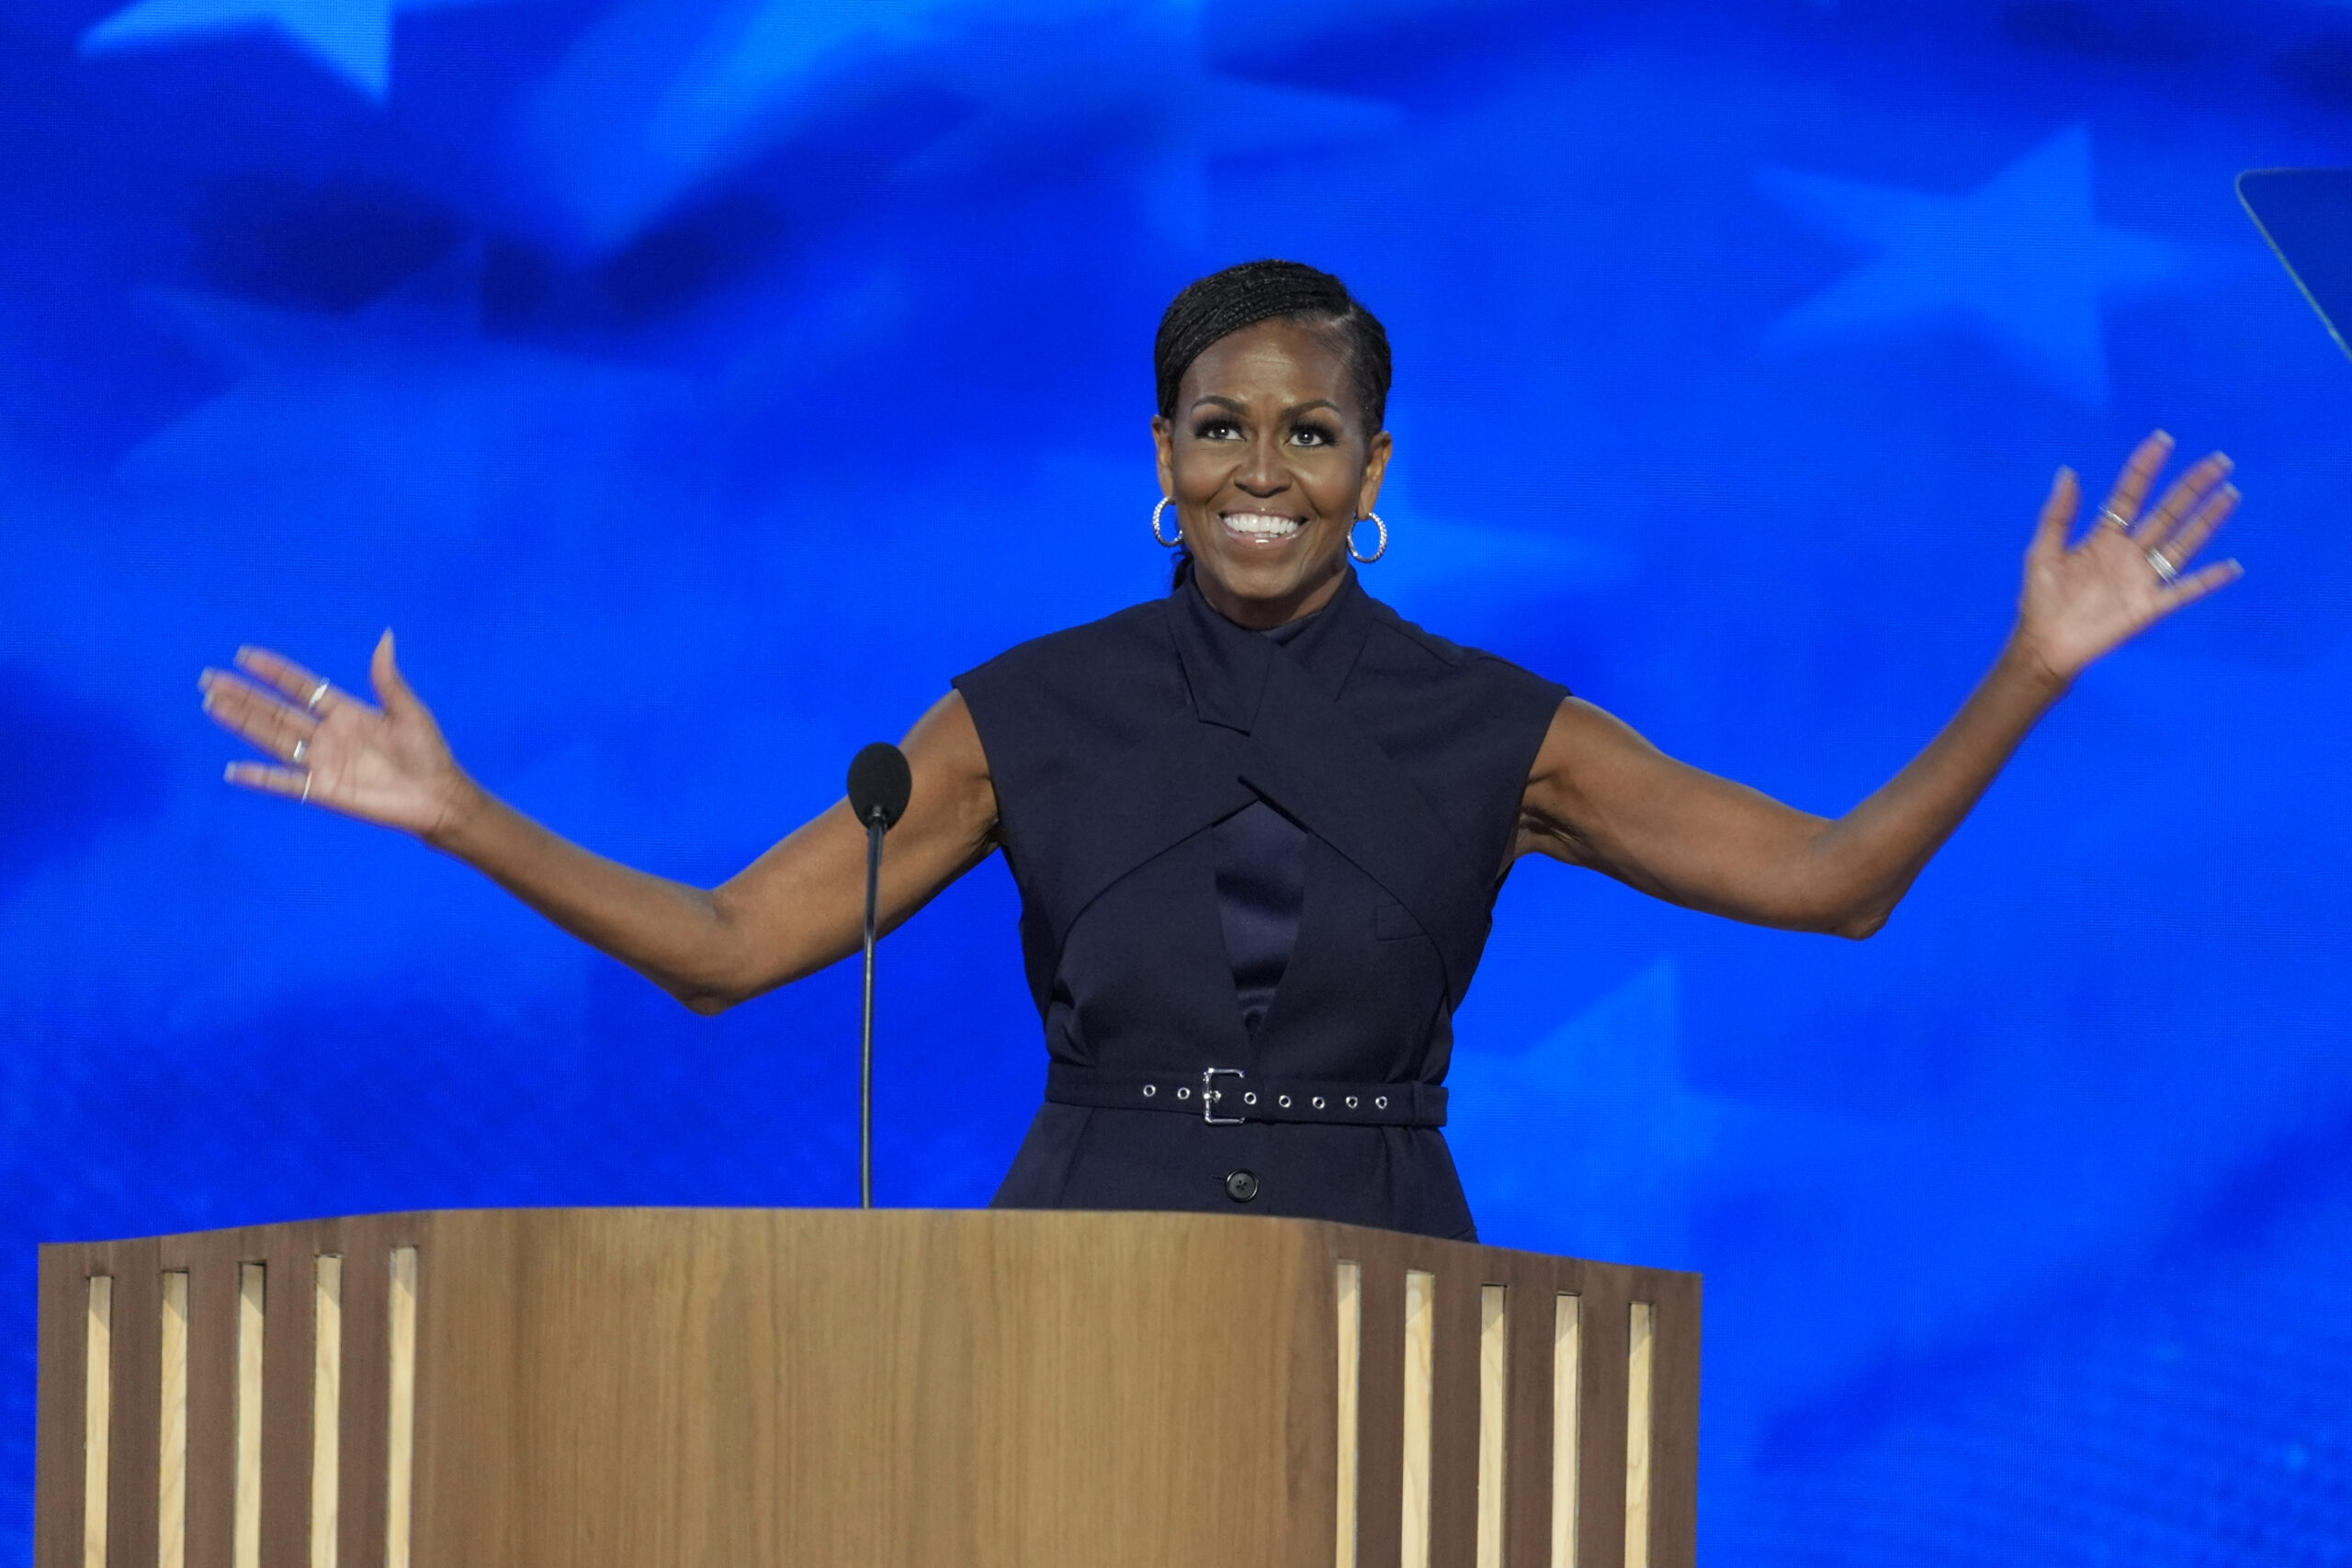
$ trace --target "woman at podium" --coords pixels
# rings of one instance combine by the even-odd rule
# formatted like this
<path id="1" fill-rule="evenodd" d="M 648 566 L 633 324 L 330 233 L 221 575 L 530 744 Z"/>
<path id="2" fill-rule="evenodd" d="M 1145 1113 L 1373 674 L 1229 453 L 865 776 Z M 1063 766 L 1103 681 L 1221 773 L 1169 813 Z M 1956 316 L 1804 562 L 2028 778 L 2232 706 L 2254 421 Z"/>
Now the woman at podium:
<path id="1" fill-rule="evenodd" d="M 1606 873 L 1657 897 L 1740 920 L 1861 939 L 1876 931 L 2033 725 L 2085 667 L 2165 615 L 2234 579 L 2235 563 L 2187 568 L 2237 502 L 2221 455 L 2205 457 L 2143 511 L 2171 446 L 2160 434 L 2137 448 L 2088 531 L 2072 539 L 2078 485 L 2061 469 L 2030 540 L 2016 626 L 1991 671 L 1940 734 L 1894 777 L 1842 818 L 1821 818 L 1678 761 L 1551 680 L 1421 630 L 1374 599 L 1361 577 L 1391 546 L 1376 505 L 1393 446 L 1384 420 L 1391 362 L 1384 328 L 1335 276 L 1271 260 L 1230 268 L 1193 283 L 1170 306 L 1156 340 L 1159 497 L 1149 525 L 1176 562 L 1169 595 L 1018 647 L 961 677 L 905 738 L 913 789 L 881 872 L 883 924 L 895 925 L 992 852 L 1003 852 L 1022 893 L 1024 963 L 1050 1055 L 1046 1098 L 996 1201 L 1007 1206 L 1256 1211 L 1471 1239 L 1475 1225 L 1442 1135 L 1452 1018 L 1477 965 L 1502 878 L 1531 853 Z M 715 1013 L 854 953 L 861 942 L 865 829 L 838 803 L 714 890 L 680 885 L 605 860 L 528 820 L 469 778 L 398 669 L 388 632 L 372 660 L 373 705 L 261 649 L 203 676 L 206 711 L 267 758 L 231 765 L 230 782 L 404 830 L 475 866 L 568 931 L 634 966 L 696 1010 Z"/>

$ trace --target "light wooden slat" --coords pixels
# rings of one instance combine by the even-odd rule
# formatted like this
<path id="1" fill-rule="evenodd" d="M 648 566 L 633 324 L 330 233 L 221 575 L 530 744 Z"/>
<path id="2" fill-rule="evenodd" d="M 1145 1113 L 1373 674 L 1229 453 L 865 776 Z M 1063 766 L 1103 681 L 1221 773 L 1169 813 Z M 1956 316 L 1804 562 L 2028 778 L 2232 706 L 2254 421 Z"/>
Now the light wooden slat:
<path id="1" fill-rule="evenodd" d="M 1554 1568 L 1576 1568 L 1578 1535 L 1580 1395 L 1581 1300 L 1576 1293 L 1561 1292 L 1555 1297 L 1552 1400 L 1553 1416 L 1552 1538 L 1550 1561 Z"/>
<path id="2" fill-rule="evenodd" d="M 1341 1261 L 1336 1266 L 1337 1358 L 1335 1568 L 1355 1568 L 1358 1552 L 1359 1435 L 1362 1330 L 1362 1268 L 1356 1261 Z"/>
<path id="3" fill-rule="evenodd" d="M 327 1252 L 315 1258 L 314 1284 L 310 1559 L 311 1568 L 336 1568 L 338 1559 L 342 1355 L 342 1256 Z"/>
<path id="4" fill-rule="evenodd" d="M 83 1561 L 85 1568 L 106 1568 L 108 1536 L 108 1480 L 111 1456 L 110 1426 L 112 1386 L 112 1276 L 96 1275 L 88 1280 L 85 1307 L 85 1365 Z"/>
<path id="5" fill-rule="evenodd" d="M 261 1534 L 263 1404 L 266 1344 L 266 1265 L 255 1262 L 240 1263 L 237 1329 L 232 1547 L 232 1568 L 259 1568 Z"/>
<path id="6" fill-rule="evenodd" d="M 183 1269 L 161 1272 L 160 1386 L 157 1494 L 157 1568 L 184 1568 L 186 1560 L 188 1406 L 188 1328 L 189 1273 Z"/>
<path id="7" fill-rule="evenodd" d="M 1648 1568 L 1649 1553 L 1655 1308 L 1651 1303 L 1632 1303 L 1629 1329 L 1624 1556 L 1625 1568 Z"/>
<path id="8" fill-rule="evenodd" d="M 1506 1285 L 1489 1284 L 1480 1287 L 1479 1398 L 1476 1568 L 1503 1568 L 1506 1513 L 1507 1430 L 1509 1376 L 1509 1293 Z"/>
<path id="9" fill-rule="evenodd" d="M 391 1250 L 389 1333 L 390 1373 L 386 1482 L 385 1568 L 410 1568 L 416 1389 L 416 1361 L 419 1258 L 416 1247 L 402 1247 Z"/>
<path id="10" fill-rule="evenodd" d="M 43 1251 L 40 1568 L 85 1568 L 85 1512 L 102 1519 L 110 1568 L 155 1556 L 157 1568 L 236 1568 L 257 1489 L 259 1568 L 379 1568 L 481 1559 L 524 1568 L 605 1568 L 686 1560 L 1042 1568 L 1051 1540 L 1116 1539 L 1117 1521 L 1153 1517 L 1153 1540 L 1186 1544 L 1133 1554 L 1136 1568 L 1263 1568 L 1332 1556 L 1333 1568 L 1530 1568 L 1547 1560 L 1590 1568 L 1689 1568 L 1699 1286 L 1691 1278 L 1305 1224 L 1303 1256 L 1276 1224 L 1261 1258 L 1206 1222 L 1027 1214 L 907 1218 L 600 1213 L 408 1216 L 243 1230 L 171 1243 L 80 1244 Z M 1289 1324 L 1248 1386 L 1271 1388 L 1272 1447 L 1235 1458 L 1259 1413 L 1222 1396 L 1193 1421 L 1151 1418 L 1145 1458 L 1121 1461 L 1143 1381 L 1160 1403 L 1192 1398 L 1193 1382 L 1152 1382 L 1115 1353 L 1073 1363 L 1068 1325 L 1045 1334 L 1001 1312 L 1006 1280 L 1069 1316 L 1036 1259 L 1080 1294 L 1110 1292 L 1141 1311 L 1078 1313 L 1084 1321 L 1153 1322 L 1156 1346 L 1204 1325 L 1228 1349 L 1236 1320 Z M 109 1434 L 107 1505 L 85 1509 L 90 1280 L 133 1280 L 110 1304 L 106 1408 L 133 1425 Z M 981 1444 L 975 1460 L 940 1436 L 1000 1423 L 1061 1451 L 1044 1480 L 1001 1461 L 1011 1443 Z M 516 1434 L 562 1429 L 587 1458 L 558 1472 L 512 1465 Z M 781 1344 L 740 1324 L 827 1324 L 823 1347 Z M 422 1311 L 416 1256 L 399 1242 L 436 1252 L 435 1311 Z M 889 1424 L 850 1465 L 838 1443 L 876 1415 Z M 1193 1300 L 1201 1257 L 1215 1258 L 1214 1288 Z M 967 1303 L 986 1297 L 989 1328 L 969 1328 Z M 257 1302 L 243 1265 L 267 1259 Z M 1320 1268 L 1283 1276 L 1283 1250 Z M 1285 1377 L 1314 1399 L 1283 1404 Z M 1283 1486 L 1252 1489 L 1289 1463 Z"/>
<path id="11" fill-rule="evenodd" d="M 1402 1538 L 1400 1558 L 1402 1568 L 1429 1568 L 1431 1534 L 1431 1455 L 1434 1367 L 1435 1275 L 1410 1269 L 1406 1273 L 1405 1346 L 1402 1459 Z"/>

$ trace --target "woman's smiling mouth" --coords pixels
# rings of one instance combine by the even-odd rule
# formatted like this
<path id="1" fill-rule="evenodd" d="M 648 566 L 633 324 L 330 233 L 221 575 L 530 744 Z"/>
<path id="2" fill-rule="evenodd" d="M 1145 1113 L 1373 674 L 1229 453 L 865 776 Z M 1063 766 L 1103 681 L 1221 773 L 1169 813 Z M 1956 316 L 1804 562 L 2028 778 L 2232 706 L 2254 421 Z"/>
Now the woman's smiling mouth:
<path id="1" fill-rule="evenodd" d="M 1255 545 L 1270 545 L 1288 538 L 1299 532 L 1305 520 L 1296 516 L 1260 512 L 1233 512 L 1221 513 L 1221 520 L 1228 533 L 1240 539 Z"/>

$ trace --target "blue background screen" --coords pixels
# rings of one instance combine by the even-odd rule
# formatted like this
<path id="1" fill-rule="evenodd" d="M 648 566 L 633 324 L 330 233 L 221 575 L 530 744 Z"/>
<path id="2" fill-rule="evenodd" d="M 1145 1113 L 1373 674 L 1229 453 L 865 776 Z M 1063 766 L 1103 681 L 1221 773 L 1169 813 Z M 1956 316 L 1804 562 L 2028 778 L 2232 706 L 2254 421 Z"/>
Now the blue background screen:
<path id="1" fill-rule="evenodd" d="M 1707 1273 L 1702 1552 L 1716 1564 L 2324 1563 L 2352 1559 L 2352 913 L 2346 913 L 2352 371 L 2235 206 L 2243 167 L 2352 162 L 2352 12 L 2334 4 L 1947 0 L 1534 5 L 1331 0 L 15 0 L 0 28 L 0 1564 L 29 1560 L 35 1243 L 363 1211 L 508 1204 L 840 1204 L 854 1200 L 854 964 L 706 1021 L 413 841 L 226 788 L 193 677 L 250 639 L 358 684 L 381 627 L 478 777 L 555 829 L 647 869 L 713 883 L 836 797 L 852 750 L 901 732 L 960 671 L 1010 644 L 1161 592 L 1168 558 L 1150 542 L 1150 336 L 1166 299 L 1200 272 L 1269 254 L 1335 269 L 1385 319 L 1396 344 L 1390 553 L 1365 582 L 1413 619 L 1561 679 L 1680 756 L 1815 811 L 1842 812 L 1924 744 L 1999 649 L 2036 504 L 2062 460 L 2099 490 L 2151 425 L 2239 459 L 2247 581 L 2096 668 L 2050 718 L 1879 938 L 1862 944 L 1735 927 L 1541 862 L 1513 875 L 1460 1032 L 1453 1145 L 1488 1240 Z M 886 946 L 878 1186 L 892 1205 L 985 1201 L 1040 1095 L 1043 1051 L 1019 975 L 1013 887 L 990 862 Z"/>

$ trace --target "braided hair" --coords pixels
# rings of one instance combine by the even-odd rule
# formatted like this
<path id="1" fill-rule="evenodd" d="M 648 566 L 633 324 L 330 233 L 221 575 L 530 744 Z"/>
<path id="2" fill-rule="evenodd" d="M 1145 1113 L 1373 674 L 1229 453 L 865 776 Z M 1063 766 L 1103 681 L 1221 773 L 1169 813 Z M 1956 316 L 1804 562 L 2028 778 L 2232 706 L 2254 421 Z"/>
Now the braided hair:
<path id="1" fill-rule="evenodd" d="M 1351 382 L 1368 438 L 1383 430 L 1392 371 L 1390 345 L 1384 327 L 1337 276 L 1299 263 L 1270 259 L 1237 265 L 1196 280 L 1179 293 L 1165 310 L 1155 342 L 1158 410 L 1162 418 L 1174 419 L 1182 377 L 1203 352 L 1226 336 L 1268 320 L 1282 319 L 1329 333 L 1347 354 Z M 1179 546 L 1173 566 L 1173 582 L 1180 587 L 1192 573 L 1190 547 Z"/>
<path id="2" fill-rule="evenodd" d="M 1238 265 L 1198 279 L 1181 291 L 1165 311 L 1154 344 L 1159 414 L 1173 419 L 1181 379 L 1198 355 L 1218 340 L 1261 321 L 1279 318 L 1329 333 L 1347 353 L 1351 383 L 1368 437 L 1385 428 L 1385 401 L 1391 381 L 1391 354 L 1385 329 L 1336 276 L 1294 261 L 1264 260 Z"/>

